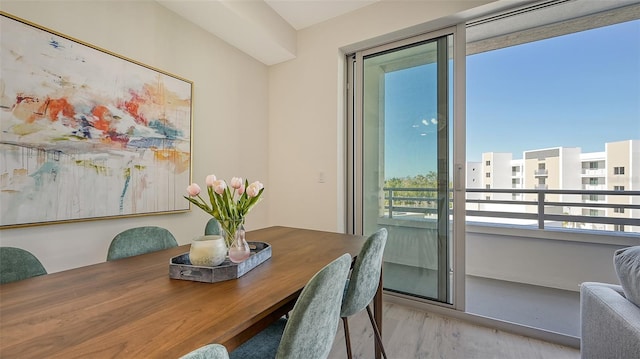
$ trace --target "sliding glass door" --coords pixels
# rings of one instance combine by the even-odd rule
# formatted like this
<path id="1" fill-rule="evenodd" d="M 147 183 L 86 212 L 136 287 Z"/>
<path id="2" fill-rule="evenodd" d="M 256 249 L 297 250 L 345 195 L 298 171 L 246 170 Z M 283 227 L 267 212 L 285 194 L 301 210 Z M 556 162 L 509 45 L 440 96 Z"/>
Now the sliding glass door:
<path id="1" fill-rule="evenodd" d="M 383 227 L 387 228 L 389 235 L 384 257 L 384 287 L 387 291 L 452 304 L 453 216 L 453 81 L 453 33 L 448 31 L 436 33 L 356 53 L 351 59 L 351 84 L 353 123 L 350 133 L 353 152 L 350 188 L 353 218 L 349 221 L 353 228 L 352 232 L 368 235 Z"/>

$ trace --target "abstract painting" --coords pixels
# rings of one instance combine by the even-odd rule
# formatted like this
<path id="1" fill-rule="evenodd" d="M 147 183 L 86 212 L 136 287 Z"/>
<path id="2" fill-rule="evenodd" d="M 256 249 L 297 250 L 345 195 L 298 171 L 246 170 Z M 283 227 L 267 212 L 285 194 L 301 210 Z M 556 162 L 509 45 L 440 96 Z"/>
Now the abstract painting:
<path id="1" fill-rule="evenodd" d="M 182 196 L 190 182 L 191 166 L 192 82 L 87 44 L 4 13 L 0 12 L 0 185 L 0 228 L 114 217 L 187 211 L 190 205 Z"/>

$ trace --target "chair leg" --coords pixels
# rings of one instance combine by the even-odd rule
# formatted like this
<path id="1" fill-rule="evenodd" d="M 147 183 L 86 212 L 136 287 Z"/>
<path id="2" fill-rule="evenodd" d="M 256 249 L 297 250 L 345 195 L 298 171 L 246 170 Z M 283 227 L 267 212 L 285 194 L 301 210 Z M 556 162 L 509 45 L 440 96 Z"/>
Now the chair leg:
<path id="1" fill-rule="evenodd" d="M 368 315 L 372 325 L 374 331 L 374 335 L 376 340 L 376 343 L 379 347 L 384 358 L 384 359 L 388 359 L 383 345 L 378 327 L 375 321 L 370 308 L 368 304 L 366 307 Z"/>
<path id="2" fill-rule="evenodd" d="M 346 346 L 348 359 L 352 359 L 352 355 L 350 339 L 347 317 L 342 317 L 342 318 L 344 329 Z"/>

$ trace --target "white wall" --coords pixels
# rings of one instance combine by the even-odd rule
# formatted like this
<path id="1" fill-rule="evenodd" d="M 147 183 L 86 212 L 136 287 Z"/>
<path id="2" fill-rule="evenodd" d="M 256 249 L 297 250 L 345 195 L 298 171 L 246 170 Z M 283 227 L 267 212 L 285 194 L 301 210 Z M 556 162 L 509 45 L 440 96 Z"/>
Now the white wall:
<path id="1" fill-rule="evenodd" d="M 455 24 L 457 20 L 444 18 L 490 2 L 486 1 L 383 1 L 337 18 L 299 31 L 296 59 L 269 67 L 269 145 L 270 193 L 273 199 L 270 207 L 269 223 L 342 232 L 345 228 L 345 132 L 346 126 L 344 104 L 344 55 L 341 49 L 359 49 L 393 39 Z M 318 183 L 319 172 L 324 172 L 326 183 Z"/>
<path id="2" fill-rule="evenodd" d="M 595 232 L 591 233 L 574 231 L 549 231 L 527 230 L 520 228 L 468 225 L 466 232 L 466 273 L 470 275 L 574 291 L 579 291 L 580 283 L 588 281 L 619 284 L 613 263 L 614 252 L 618 249 L 638 244 L 636 239 L 611 233 L 607 238 L 607 243 L 603 243 L 603 233 Z"/>
<path id="3" fill-rule="evenodd" d="M 90 2 L 70 1 L 3 1 L 0 7 L 3 11 L 80 40 L 182 77 L 194 81 L 193 132 L 193 180 L 202 184 L 206 175 L 210 173 L 229 179 L 234 175 L 264 182 L 267 189 L 262 203 L 253 210 L 247 219 L 247 228 L 254 229 L 268 226 L 267 215 L 271 200 L 268 167 L 268 74 L 267 67 L 152 1 L 94 1 Z M 114 235 L 127 228 L 144 225 L 159 225 L 171 230 L 180 244 L 186 244 L 195 236 L 201 234 L 208 218 L 204 212 L 196 209 L 188 213 L 81 222 L 0 230 L 0 245 L 21 247 L 35 253 L 50 273 L 104 261 L 109 244 Z"/>
<path id="4" fill-rule="evenodd" d="M 560 154 L 560 183 L 560 188 L 565 189 L 582 189 L 581 167 L 582 163 L 580 159 L 581 148 L 570 147 L 572 148 L 562 147 Z M 576 201 L 580 202 L 581 196 L 579 195 L 577 196 L 570 196 L 567 198 L 572 198 Z"/>

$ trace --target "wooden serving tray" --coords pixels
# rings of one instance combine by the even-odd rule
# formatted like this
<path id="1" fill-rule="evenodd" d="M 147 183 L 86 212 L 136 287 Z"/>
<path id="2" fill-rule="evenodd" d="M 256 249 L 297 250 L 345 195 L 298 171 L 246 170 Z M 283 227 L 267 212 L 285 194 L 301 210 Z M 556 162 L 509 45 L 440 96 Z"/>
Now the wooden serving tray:
<path id="1" fill-rule="evenodd" d="M 243 262 L 238 264 L 231 262 L 227 257 L 222 264 L 214 267 L 200 266 L 192 265 L 189 259 L 189 252 L 170 258 L 169 273 L 170 278 L 175 279 L 187 280 L 211 283 L 233 279 L 237 279 L 268 259 L 271 258 L 272 252 L 271 246 L 267 243 L 263 242 L 248 242 L 251 249 L 251 254 L 249 258 Z"/>

